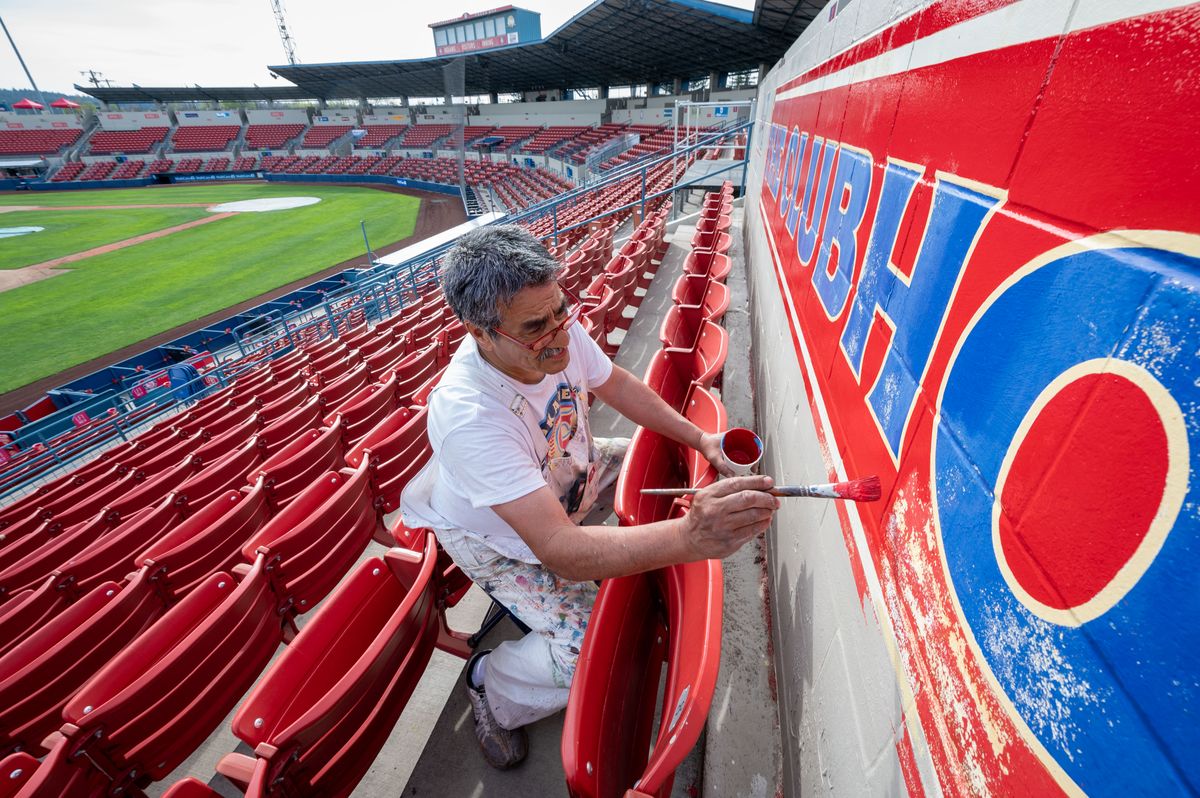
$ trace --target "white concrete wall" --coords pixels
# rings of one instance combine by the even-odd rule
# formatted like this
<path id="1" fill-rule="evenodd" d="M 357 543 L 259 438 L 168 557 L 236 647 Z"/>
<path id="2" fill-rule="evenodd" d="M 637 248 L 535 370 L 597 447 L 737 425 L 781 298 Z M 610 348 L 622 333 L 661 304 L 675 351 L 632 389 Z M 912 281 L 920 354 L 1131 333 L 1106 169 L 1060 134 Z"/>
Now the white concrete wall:
<path id="1" fill-rule="evenodd" d="M 237 110 L 215 111 L 185 111 L 181 110 L 174 113 L 177 123 L 180 127 L 197 126 L 219 126 L 242 125 L 241 111 Z"/>
<path id="2" fill-rule="evenodd" d="M 411 124 L 411 116 L 408 109 L 404 108 L 385 109 L 381 108 L 375 108 L 372 113 L 363 115 L 363 125 L 399 124 Z"/>
<path id="3" fill-rule="evenodd" d="M 471 117 L 469 123 L 479 125 L 487 124 L 500 125 L 589 126 L 599 124 L 607 106 L 607 100 L 581 100 L 577 101 L 551 103 L 541 102 L 482 104 L 478 106 L 479 114 Z"/>
<path id="4" fill-rule="evenodd" d="M 307 110 L 303 109 L 254 109 L 245 111 L 250 124 L 309 124 L 309 118 Z"/>
<path id="5" fill-rule="evenodd" d="M 112 131 L 137 130 L 146 127 L 170 127 L 172 123 L 166 111 L 129 112 L 107 111 L 99 111 L 96 115 L 102 129 Z"/>
<path id="6" fill-rule="evenodd" d="M 13 112 L 0 112 L 0 128 L 15 130 L 82 128 L 82 123 L 80 117 L 73 113 L 18 114 Z"/>
<path id="7" fill-rule="evenodd" d="M 358 116 L 356 112 L 348 111 L 332 111 L 326 110 L 315 114 L 312 119 L 313 126 L 334 125 L 358 125 Z"/>

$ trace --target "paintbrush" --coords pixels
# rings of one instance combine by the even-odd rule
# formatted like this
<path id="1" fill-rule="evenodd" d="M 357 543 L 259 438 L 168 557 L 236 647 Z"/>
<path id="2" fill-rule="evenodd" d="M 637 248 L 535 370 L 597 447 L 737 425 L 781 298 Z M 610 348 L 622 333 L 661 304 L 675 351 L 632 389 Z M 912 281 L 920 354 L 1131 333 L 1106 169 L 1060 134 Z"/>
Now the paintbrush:
<path id="1" fill-rule="evenodd" d="M 871 502 L 879 500 L 881 496 L 880 480 L 877 475 L 845 482 L 800 486 L 777 486 L 766 491 L 771 495 L 779 497 L 803 497 L 840 499 L 859 502 Z M 693 495 L 699 491 L 695 487 L 685 489 L 641 489 L 641 495 L 678 496 Z"/>

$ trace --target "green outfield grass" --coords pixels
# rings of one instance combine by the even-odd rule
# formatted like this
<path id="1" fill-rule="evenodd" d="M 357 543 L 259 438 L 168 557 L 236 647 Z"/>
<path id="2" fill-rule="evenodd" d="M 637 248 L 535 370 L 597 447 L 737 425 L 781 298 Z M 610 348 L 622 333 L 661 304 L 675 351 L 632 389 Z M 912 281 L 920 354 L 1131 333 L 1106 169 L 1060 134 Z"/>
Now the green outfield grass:
<path id="1" fill-rule="evenodd" d="M 91 210 L 23 211 L 0 214 L 0 228 L 34 226 L 46 228 L 42 232 L 0 239 L 0 269 L 18 268 L 81 252 L 106 244 L 124 240 L 198 219 L 209 214 L 202 208 L 165 208 L 143 209 L 132 208 L 112 211 Z"/>
<path id="2" fill-rule="evenodd" d="M 0 293 L 0 392 L 5 392 L 235 304 L 364 253 L 358 222 L 364 219 L 373 247 L 381 247 L 412 235 L 419 205 L 416 198 L 363 187 L 292 185 L 214 185 L 83 192 L 30 192 L 0 197 L 0 204 L 72 206 L 132 204 L 215 203 L 274 196 L 317 196 L 323 200 L 317 204 L 289 210 L 241 214 L 133 246 L 67 264 L 68 273 Z M 36 220 L 36 211 L 4 213 L 0 218 L 29 214 L 21 223 L 51 227 Z M 0 250 L 20 239 L 0 239 Z M 175 209 L 204 213 L 203 208 Z"/>

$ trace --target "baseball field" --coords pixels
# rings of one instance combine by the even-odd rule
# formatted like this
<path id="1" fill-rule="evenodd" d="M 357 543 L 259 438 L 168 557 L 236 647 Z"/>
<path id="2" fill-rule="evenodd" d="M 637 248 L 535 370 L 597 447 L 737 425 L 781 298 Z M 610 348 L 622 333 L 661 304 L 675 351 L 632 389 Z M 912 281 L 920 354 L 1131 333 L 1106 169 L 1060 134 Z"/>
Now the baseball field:
<path id="1" fill-rule="evenodd" d="M 232 306 L 365 253 L 359 222 L 364 221 L 374 249 L 413 235 L 421 199 L 364 187 L 285 184 L 233 184 L 172 186 L 97 191 L 27 192 L 0 196 L 0 394 Z M 269 199 L 260 205 L 298 205 L 274 210 L 226 209 L 219 205 Z"/>

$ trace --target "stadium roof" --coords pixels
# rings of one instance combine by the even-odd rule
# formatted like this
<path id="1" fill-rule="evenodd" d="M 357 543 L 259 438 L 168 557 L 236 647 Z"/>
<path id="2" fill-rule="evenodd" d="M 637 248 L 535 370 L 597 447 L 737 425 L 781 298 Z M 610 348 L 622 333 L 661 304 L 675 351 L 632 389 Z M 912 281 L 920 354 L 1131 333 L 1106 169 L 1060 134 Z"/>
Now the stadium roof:
<path id="1" fill-rule="evenodd" d="M 272 71 L 296 86 L 232 88 L 75 87 L 105 102 L 240 100 L 346 99 L 406 97 L 440 97 L 447 93 L 446 73 L 453 75 L 451 94 L 468 96 L 562 88 L 567 89 L 703 78 L 714 72 L 737 72 L 776 62 L 828 0 L 758 0 L 753 12 L 703 0 L 597 0 L 544 39 L 465 55 L 423 59 L 270 66 Z"/>
<path id="2" fill-rule="evenodd" d="M 202 87 L 197 85 L 190 87 L 144 87 L 135 85 L 128 87 L 113 86 L 101 87 L 75 85 L 75 89 L 108 103 L 134 103 L 157 102 L 161 103 L 230 101 L 253 102 L 318 99 L 318 96 L 296 86 L 287 85 L 260 87 Z"/>
<path id="3" fill-rule="evenodd" d="M 796 39 L 787 30 L 755 24 L 753 12 L 702 0 L 597 0 L 540 42 L 519 44 L 463 56 L 409 60 L 271 66 L 272 71 L 322 98 L 441 96 L 446 93 L 445 68 L 455 61 L 465 61 L 461 88 L 450 92 L 457 95 L 478 95 L 548 89 L 622 85 L 706 77 L 711 71 L 734 72 L 776 62 Z M 802 9 L 795 16 L 813 17 Z M 792 5 L 813 5 L 811 0 Z"/>

